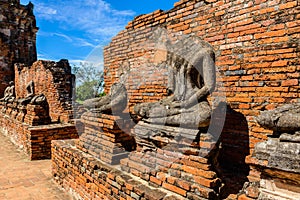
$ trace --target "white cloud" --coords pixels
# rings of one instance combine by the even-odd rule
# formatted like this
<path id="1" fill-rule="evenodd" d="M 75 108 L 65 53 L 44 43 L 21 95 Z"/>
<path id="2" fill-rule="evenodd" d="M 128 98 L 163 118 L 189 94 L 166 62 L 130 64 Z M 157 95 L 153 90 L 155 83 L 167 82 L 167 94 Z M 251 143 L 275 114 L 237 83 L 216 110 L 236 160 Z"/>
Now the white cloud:
<path id="1" fill-rule="evenodd" d="M 75 1 L 67 0 L 58 2 L 51 0 L 44 0 L 43 3 L 39 2 L 35 2 L 35 11 L 38 18 L 54 21 L 62 24 L 68 28 L 85 31 L 87 33 L 95 37 L 108 36 L 112 37 L 118 33 L 118 31 L 122 30 L 127 23 L 127 22 L 131 20 L 135 14 L 135 12 L 130 10 L 117 10 L 112 8 L 110 4 L 102 0 L 79 0 Z"/>
<path id="2" fill-rule="evenodd" d="M 35 6 L 35 11 L 39 14 L 37 15 L 41 18 L 47 19 L 47 20 L 51 19 L 57 14 L 57 10 L 50 7 L 48 7 L 40 3 L 37 3 L 39 4 Z"/>
<path id="3" fill-rule="evenodd" d="M 73 39 L 71 37 L 64 34 L 58 33 L 54 33 L 51 35 L 61 37 L 65 39 L 65 40 L 69 42 L 73 42 Z"/>
<path id="4" fill-rule="evenodd" d="M 73 38 L 74 40 L 74 44 L 75 46 L 84 47 L 90 47 L 95 48 L 96 46 L 90 42 L 87 41 L 87 40 L 80 38 Z"/>
<path id="5" fill-rule="evenodd" d="M 49 32 L 39 31 L 38 34 L 38 36 L 47 37 L 51 37 L 56 36 L 62 38 L 66 41 L 73 44 L 74 46 L 81 47 L 90 47 L 94 48 L 97 46 L 92 43 L 95 41 L 89 41 L 89 39 L 76 37 L 72 36 L 69 36 L 62 33 Z"/>
<path id="6" fill-rule="evenodd" d="M 117 10 L 112 10 L 112 13 L 117 16 L 134 16 L 136 13 L 134 11 L 128 10 L 121 11 Z"/>
<path id="7" fill-rule="evenodd" d="M 75 59 L 73 60 L 69 60 L 69 62 L 71 66 L 75 65 L 76 66 L 81 66 L 81 63 L 85 63 L 85 60 L 76 59 L 78 60 Z"/>
<path id="8" fill-rule="evenodd" d="M 81 66 L 85 64 L 94 66 L 95 67 L 100 71 L 102 71 L 104 67 L 103 56 L 103 50 L 104 46 L 103 45 L 99 45 L 95 47 L 86 58 L 78 58 L 69 60 L 70 65 L 73 66 Z"/>
<path id="9" fill-rule="evenodd" d="M 118 33 L 118 31 L 123 30 L 121 29 L 125 27 L 121 26 L 102 26 L 104 27 L 100 27 L 93 29 L 93 30 L 95 34 L 109 37 L 117 34 L 116 33 Z M 113 34 L 111 33 L 115 33 L 116 34 Z"/>
<path id="10" fill-rule="evenodd" d="M 103 58 L 103 48 L 105 48 L 101 45 L 99 45 L 95 47 L 85 59 L 85 62 L 92 64 L 94 66 L 100 70 L 100 71 L 103 70 L 104 65 Z"/>
<path id="11" fill-rule="evenodd" d="M 38 60 L 55 60 L 50 56 L 52 55 L 48 55 L 46 52 L 39 50 L 38 53 Z"/>
<path id="12" fill-rule="evenodd" d="M 94 67 L 100 71 L 104 70 L 103 69 L 103 65 L 104 65 L 102 61 L 98 62 L 89 61 L 85 60 L 80 60 L 81 59 L 77 60 L 69 60 L 70 65 L 73 66 L 77 66 L 79 67 L 86 64 L 89 65 L 93 66 Z"/>

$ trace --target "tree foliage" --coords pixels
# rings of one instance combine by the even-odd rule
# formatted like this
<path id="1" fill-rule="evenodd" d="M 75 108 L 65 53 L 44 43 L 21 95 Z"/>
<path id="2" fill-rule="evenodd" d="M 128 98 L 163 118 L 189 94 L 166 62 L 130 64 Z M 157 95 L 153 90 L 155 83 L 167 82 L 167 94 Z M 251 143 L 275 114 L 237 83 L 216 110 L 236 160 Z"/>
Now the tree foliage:
<path id="1" fill-rule="evenodd" d="M 103 71 L 101 71 L 89 63 L 80 63 L 80 66 L 73 66 L 71 71 L 75 74 L 76 78 L 76 100 L 80 102 L 85 100 L 88 99 L 97 97 L 103 95 L 104 84 L 104 80 Z"/>

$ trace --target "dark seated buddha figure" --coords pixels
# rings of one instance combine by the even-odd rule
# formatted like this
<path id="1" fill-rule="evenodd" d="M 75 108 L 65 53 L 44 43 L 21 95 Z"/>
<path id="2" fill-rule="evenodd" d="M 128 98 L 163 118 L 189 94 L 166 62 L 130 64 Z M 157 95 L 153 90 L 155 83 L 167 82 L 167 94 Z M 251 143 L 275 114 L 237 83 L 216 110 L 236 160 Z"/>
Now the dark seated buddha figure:
<path id="1" fill-rule="evenodd" d="M 30 81 L 26 86 L 26 90 L 27 94 L 25 98 L 18 99 L 19 106 L 20 105 L 25 106 L 30 103 L 30 104 L 37 105 L 45 104 L 47 100 L 46 99 L 45 95 L 43 94 L 36 95 L 35 93 L 34 86 L 34 81 Z"/>
<path id="2" fill-rule="evenodd" d="M 9 84 L 8 88 L 7 86 L 4 92 L 4 97 L 0 99 L 0 102 L 11 103 L 15 100 L 15 89 L 14 82 L 12 81 L 10 81 Z"/>

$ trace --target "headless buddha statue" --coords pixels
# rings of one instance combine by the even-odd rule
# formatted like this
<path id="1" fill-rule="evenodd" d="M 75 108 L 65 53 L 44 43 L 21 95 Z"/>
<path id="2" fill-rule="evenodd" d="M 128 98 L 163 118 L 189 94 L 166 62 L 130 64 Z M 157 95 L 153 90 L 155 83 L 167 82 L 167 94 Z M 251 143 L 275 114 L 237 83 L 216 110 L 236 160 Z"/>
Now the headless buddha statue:
<path id="1" fill-rule="evenodd" d="M 214 53 L 212 47 L 207 43 L 195 37 L 189 37 L 173 45 L 172 51 L 167 53 L 168 77 L 168 90 L 170 91 L 171 95 L 155 103 L 142 103 L 135 106 L 134 110 L 136 114 L 143 118 L 144 121 L 155 124 L 162 124 L 174 126 L 181 126 L 192 128 L 206 127 L 210 124 L 211 109 L 206 98 L 214 90 L 216 80 L 214 59 L 215 59 Z"/>

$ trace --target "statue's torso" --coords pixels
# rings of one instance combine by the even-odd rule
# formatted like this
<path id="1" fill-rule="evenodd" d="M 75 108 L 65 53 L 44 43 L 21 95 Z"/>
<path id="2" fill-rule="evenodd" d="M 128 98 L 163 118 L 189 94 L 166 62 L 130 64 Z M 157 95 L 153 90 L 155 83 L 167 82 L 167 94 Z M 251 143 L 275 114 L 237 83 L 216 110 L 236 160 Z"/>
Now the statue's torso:
<path id="1" fill-rule="evenodd" d="M 202 78 L 200 74 L 197 70 L 193 68 L 189 73 L 186 67 L 182 66 L 181 68 L 174 70 L 174 86 L 175 84 L 174 96 L 176 101 L 183 101 L 188 99 L 194 94 L 196 90 L 194 89 L 199 89 L 203 87 L 202 80 Z"/>

